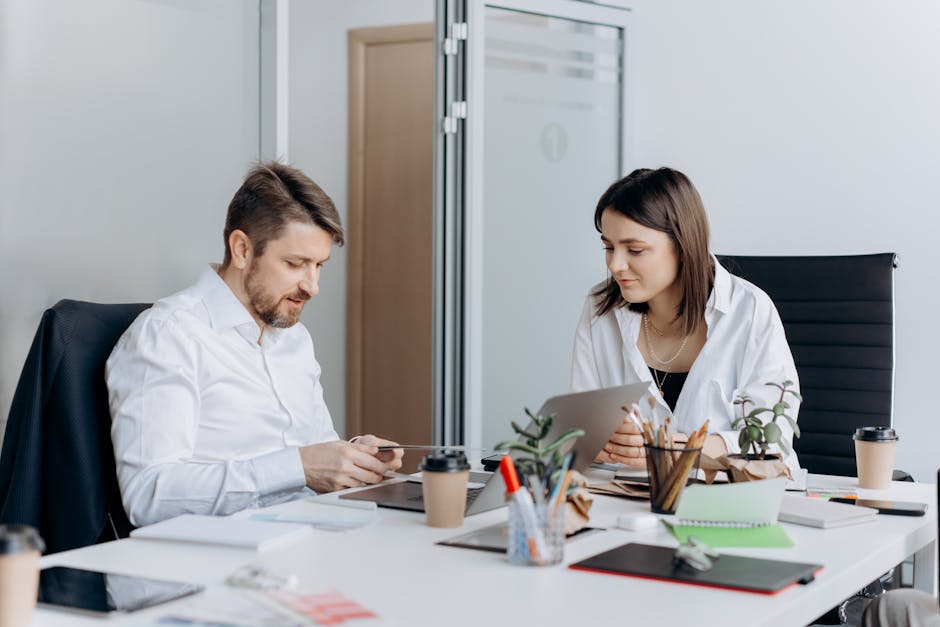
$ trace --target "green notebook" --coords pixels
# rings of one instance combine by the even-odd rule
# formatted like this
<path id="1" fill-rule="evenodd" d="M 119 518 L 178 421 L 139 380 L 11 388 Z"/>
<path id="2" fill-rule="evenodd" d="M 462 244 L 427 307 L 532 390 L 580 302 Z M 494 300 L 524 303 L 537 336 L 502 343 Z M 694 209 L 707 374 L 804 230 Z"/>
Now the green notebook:
<path id="1" fill-rule="evenodd" d="M 755 526 L 710 526 L 674 525 L 666 522 L 667 526 L 680 543 L 686 543 L 689 536 L 693 536 L 710 546 L 716 548 L 730 548 L 734 547 L 753 548 L 786 548 L 794 546 L 793 542 L 779 523 Z"/>
<path id="2" fill-rule="evenodd" d="M 667 526 L 680 542 L 685 542 L 690 535 L 713 547 L 782 548 L 792 547 L 793 543 L 777 520 L 785 487 L 785 477 L 771 479 L 732 483 L 720 485 L 691 485 L 684 490 L 679 501 L 674 520 L 667 521 Z"/>

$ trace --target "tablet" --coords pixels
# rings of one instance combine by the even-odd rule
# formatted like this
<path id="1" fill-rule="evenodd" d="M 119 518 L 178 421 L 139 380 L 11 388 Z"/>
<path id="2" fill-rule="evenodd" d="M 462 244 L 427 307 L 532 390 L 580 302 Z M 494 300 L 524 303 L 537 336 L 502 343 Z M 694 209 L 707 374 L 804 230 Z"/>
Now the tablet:
<path id="1" fill-rule="evenodd" d="M 39 603 L 42 608 L 67 610 L 96 615 L 133 612 L 200 592 L 204 587 L 199 585 L 64 567 L 50 567 L 40 571 Z"/>

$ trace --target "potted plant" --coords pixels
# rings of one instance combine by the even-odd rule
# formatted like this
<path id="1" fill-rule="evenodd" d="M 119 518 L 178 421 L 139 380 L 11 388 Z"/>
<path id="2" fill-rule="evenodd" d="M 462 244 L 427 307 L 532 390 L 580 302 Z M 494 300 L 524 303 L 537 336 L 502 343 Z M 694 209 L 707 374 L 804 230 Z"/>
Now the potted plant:
<path id="1" fill-rule="evenodd" d="M 515 496 L 509 501 L 508 558 L 512 564 L 547 565 L 560 563 L 563 555 L 563 541 L 566 532 L 573 532 L 586 524 L 590 499 L 584 495 L 578 500 L 578 494 L 573 494 L 574 509 L 570 507 L 569 492 L 577 489 L 570 480 L 571 476 L 567 469 L 572 459 L 563 452 L 563 445 L 585 434 L 582 429 L 571 429 L 547 443 L 555 415 L 543 416 L 524 409 L 532 424 L 525 428 L 512 420 L 512 428 L 520 437 L 515 440 L 507 440 L 496 444 L 496 450 L 516 452 L 509 467 L 514 470 L 518 480 L 507 478 L 507 487 L 512 483 L 516 488 L 508 488 Z M 524 499 L 518 499 L 522 489 L 530 494 Z M 577 524 L 569 524 L 569 519 L 576 519 Z"/>
<path id="2" fill-rule="evenodd" d="M 787 456 L 791 453 L 790 445 L 782 436 L 782 431 L 777 421 L 782 419 L 787 421 L 792 429 L 795 437 L 800 437 L 800 431 L 795 419 L 786 413 L 791 406 L 786 399 L 789 394 L 802 402 L 802 395 L 790 388 L 795 384 L 788 379 L 781 383 L 769 382 L 765 385 L 779 389 L 779 397 L 772 407 L 755 407 L 748 412 L 748 406 L 757 404 L 748 395 L 740 395 L 733 403 L 741 407 L 741 414 L 732 423 L 732 428 L 740 429 L 738 441 L 742 453 L 726 456 L 730 472 L 730 480 L 741 480 L 776 477 L 790 474 L 786 465 L 777 454 L 768 454 L 768 448 L 776 443 Z M 765 422 L 761 417 L 768 414 L 770 418 Z"/>
<path id="3" fill-rule="evenodd" d="M 525 412 L 532 422 L 528 428 L 523 428 L 516 421 L 511 421 L 511 427 L 522 439 L 502 441 L 495 446 L 496 451 L 517 451 L 521 453 L 514 458 L 515 465 L 520 478 L 536 477 L 547 492 L 548 486 L 553 485 L 562 470 L 565 455 L 562 451 L 562 445 L 585 434 L 583 429 L 571 429 L 550 443 L 545 442 L 553 424 L 554 414 L 546 416 L 533 413 L 526 407 Z"/>

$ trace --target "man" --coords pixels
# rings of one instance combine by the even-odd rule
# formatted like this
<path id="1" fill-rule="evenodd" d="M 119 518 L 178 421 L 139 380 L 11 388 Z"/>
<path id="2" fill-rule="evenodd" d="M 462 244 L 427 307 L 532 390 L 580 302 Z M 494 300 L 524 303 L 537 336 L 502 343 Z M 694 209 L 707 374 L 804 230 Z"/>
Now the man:
<path id="1" fill-rule="evenodd" d="M 400 468 L 402 450 L 378 451 L 378 445 L 395 444 L 369 435 L 347 442 L 339 440 L 323 398 L 311 336 L 299 320 L 305 302 L 318 293 L 318 278 L 334 244 L 342 245 L 345 238 L 338 214 L 330 198 L 300 170 L 271 162 L 252 169 L 229 205 L 224 232 L 225 248 L 223 264 L 208 268 L 194 286 L 161 300 L 139 316 L 117 343 L 106 365 L 116 466 L 124 507 L 133 525 L 146 525 L 184 513 L 222 514 L 287 500 L 309 490 L 320 492 L 379 482 L 386 471 Z"/>

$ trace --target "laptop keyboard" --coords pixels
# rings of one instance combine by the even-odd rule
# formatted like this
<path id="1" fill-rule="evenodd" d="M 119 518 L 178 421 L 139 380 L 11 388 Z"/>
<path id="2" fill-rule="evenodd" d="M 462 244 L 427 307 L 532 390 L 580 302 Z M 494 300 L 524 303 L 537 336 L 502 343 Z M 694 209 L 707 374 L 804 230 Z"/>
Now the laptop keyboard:
<path id="1" fill-rule="evenodd" d="M 468 507 L 478 498 L 480 494 L 483 490 L 483 488 L 473 488 L 467 490 L 466 503 L 466 507 Z M 407 499 L 410 501 L 419 502 L 423 502 L 423 494 L 419 494 Z"/>
<path id="2" fill-rule="evenodd" d="M 469 507 L 478 497 L 483 490 L 483 488 L 474 488 L 472 489 L 468 489 L 467 493 L 466 502 L 466 506 Z"/>

